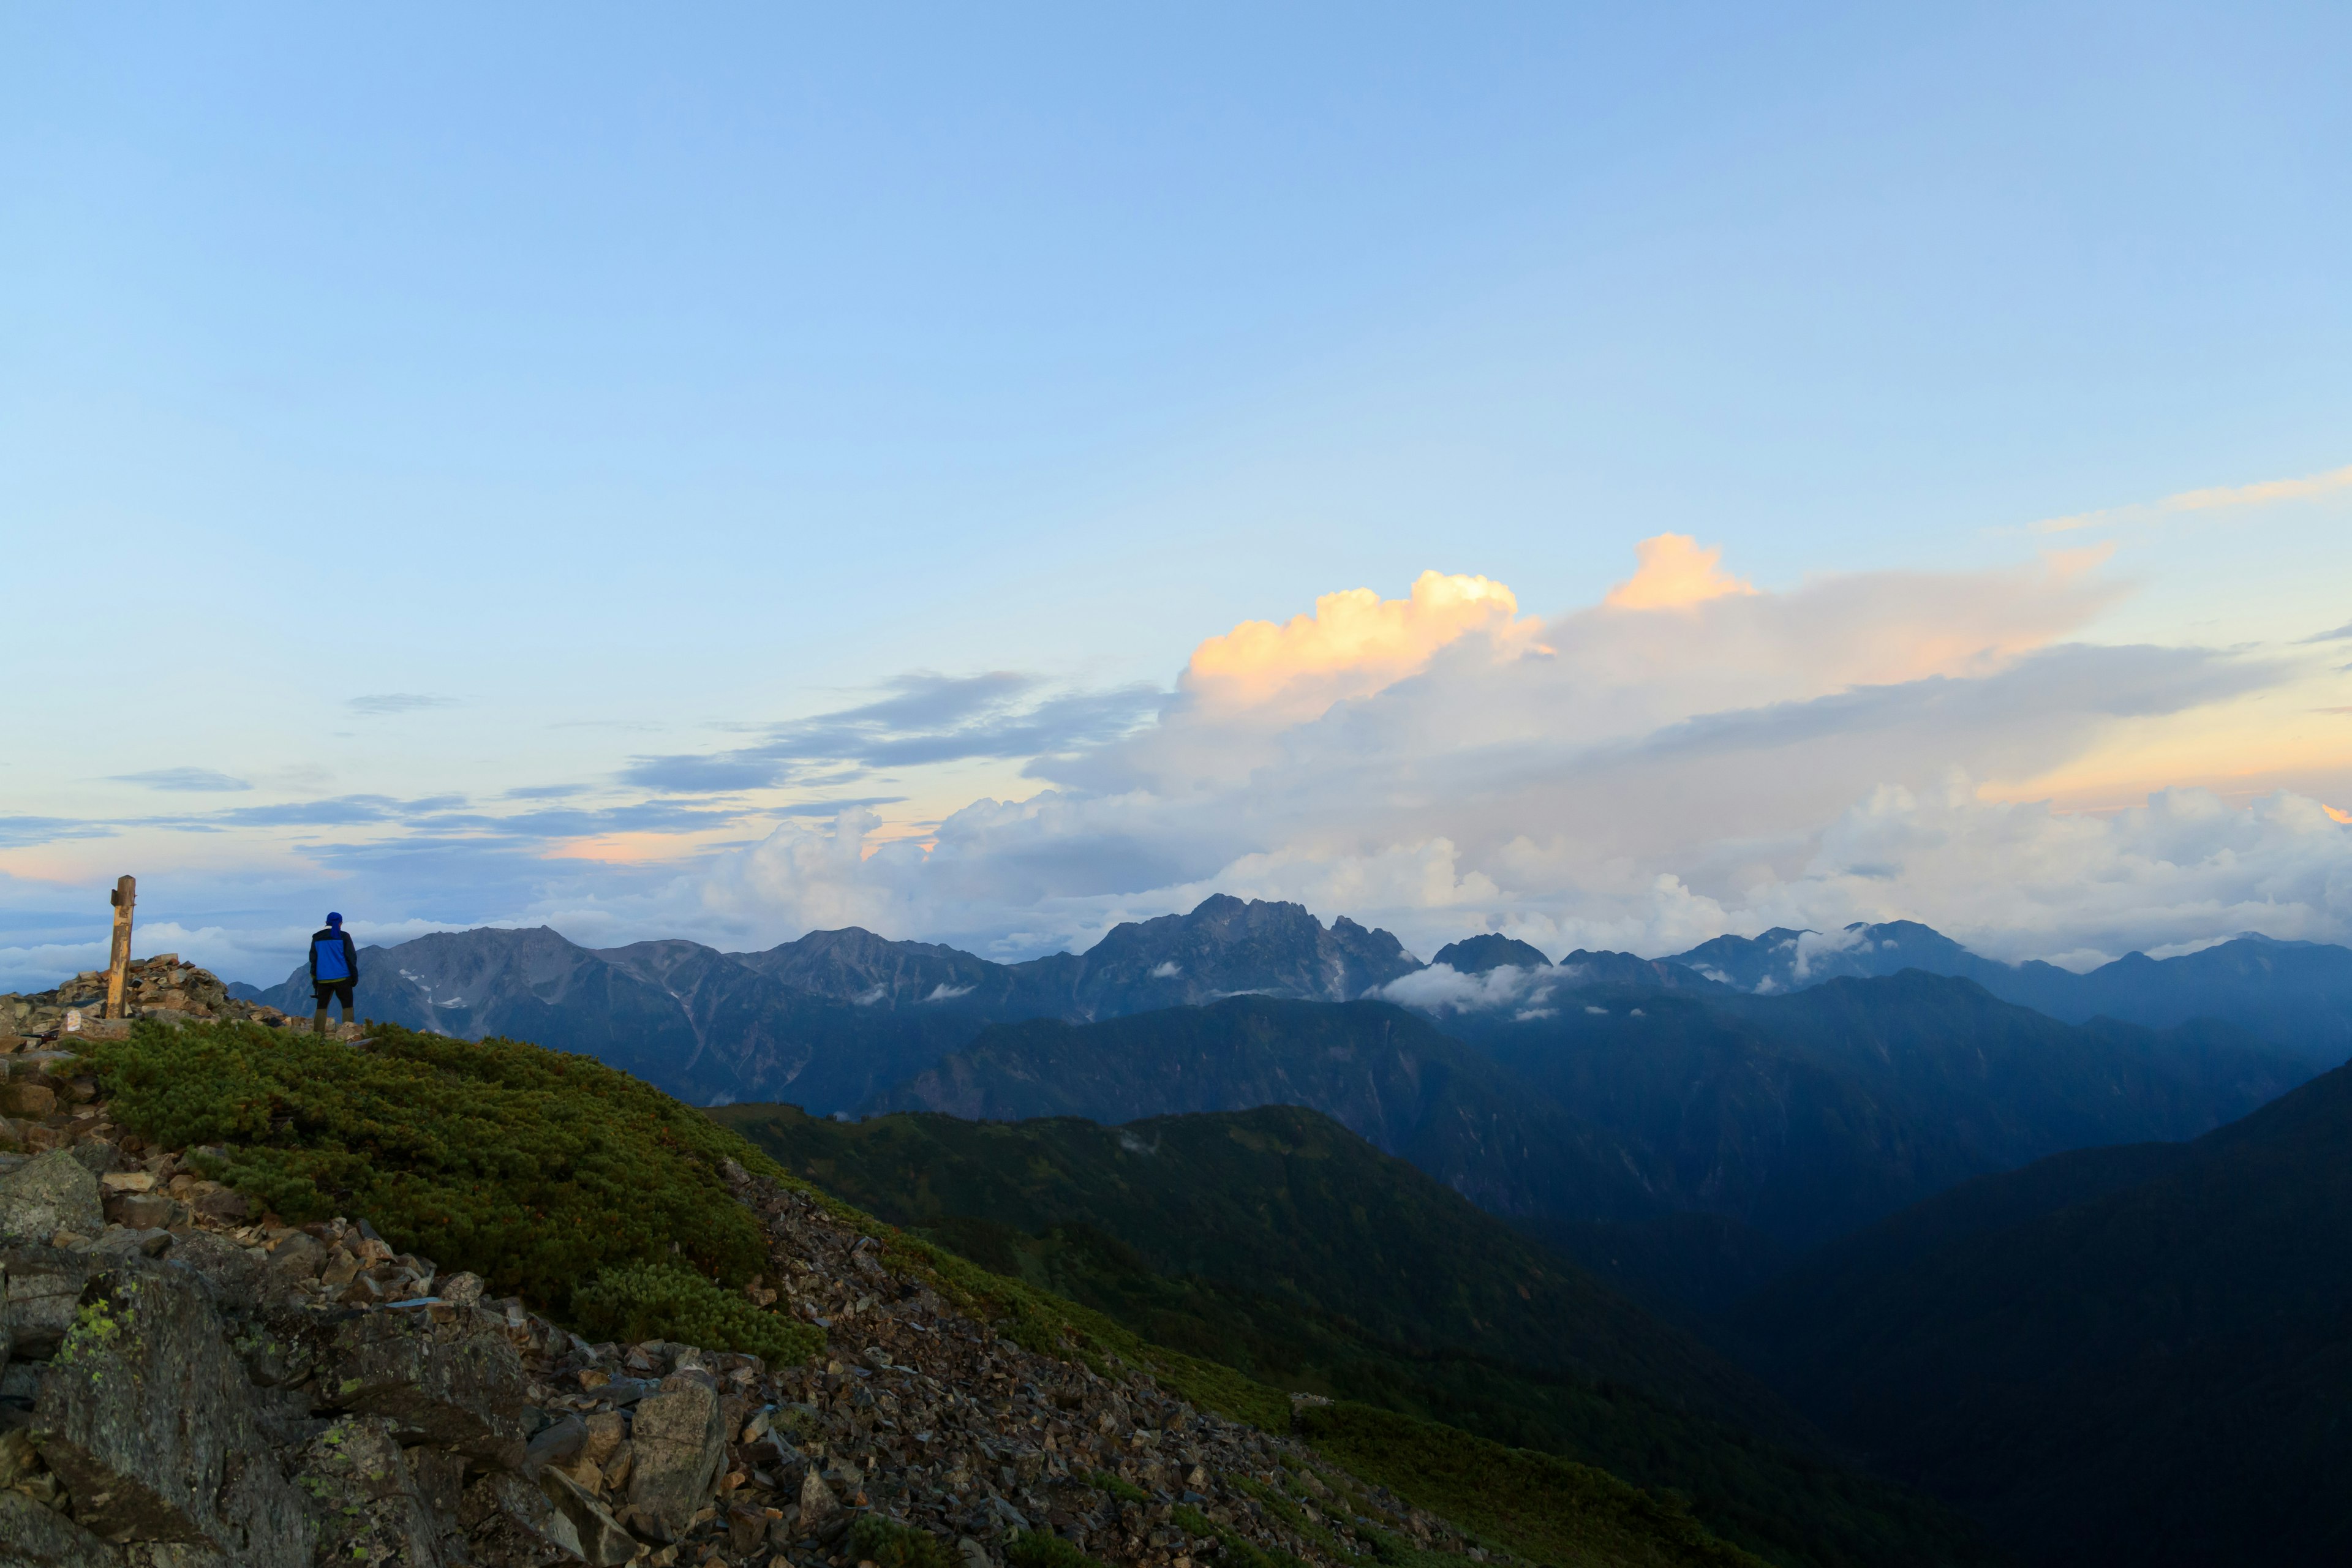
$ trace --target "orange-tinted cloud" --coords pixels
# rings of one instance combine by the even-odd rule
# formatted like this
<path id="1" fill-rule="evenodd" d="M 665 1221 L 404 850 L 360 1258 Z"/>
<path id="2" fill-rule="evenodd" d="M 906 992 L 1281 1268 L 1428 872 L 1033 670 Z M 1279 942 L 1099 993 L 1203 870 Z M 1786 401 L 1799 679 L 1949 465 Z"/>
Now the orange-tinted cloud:
<path id="1" fill-rule="evenodd" d="M 1301 614 L 1284 625 L 1262 620 L 1246 621 L 1198 645 L 1181 678 L 1182 688 L 1205 707 L 1221 710 L 1272 709 L 1289 718 L 1310 717 L 1338 700 L 1378 690 L 1423 668 L 1439 649 L 1470 633 L 1513 631 L 1517 600 L 1507 587 L 1483 576 L 1443 574 L 1432 570 L 1421 574 L 1405 599 L 1385 600 L 1370 588 L 1353 589 L 1320 596 L 1313 615 Z"/>
<path id="2" fill-rule="evenodd" d="M 1667 533 L 1642 540 L 1635 546 L 1639 565 L 1636 574 L 1611 590 L 1603 603 L 1615 608 L 1642 610 L 1685 607 L 1732 595 L 1753 595 L 1758 591 L 1749 584 L 1718 570 L 1722 548 L 1703 549 L 1693 536 Z"/>
<path id="3" fill-rule="evenodd" d="M 543 858 L 579 859 L 608 864 L 644 864 L 684 858 L 699 847 L 696 838 L 688 836 L 645 832 L 618 832 L 570 840 L 547 851 Z"/>

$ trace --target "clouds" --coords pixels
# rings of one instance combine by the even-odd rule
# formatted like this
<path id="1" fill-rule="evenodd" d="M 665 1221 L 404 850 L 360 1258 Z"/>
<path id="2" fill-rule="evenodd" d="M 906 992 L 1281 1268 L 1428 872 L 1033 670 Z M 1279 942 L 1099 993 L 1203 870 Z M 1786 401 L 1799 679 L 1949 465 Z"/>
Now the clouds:
<path id="1" fill-rule="evenodd" d="M 385 717 L 428 710 L 457 706 L 457 700 L 451 697 L 428 694 L 394 692 L 359 696 L 347 700 L 343 706 L 354 714 L 364 717 Z"/>
<path id="2" fill-rule="evenodd" d="M 174 767 L 111 776 L 110 782 L 132 784 L 158 791 L 189 793 L 230 793 L 249 791 L 252 787 L 249 782 L 214 770 L 194 767 Z"/>
<path id="3" fill-rule="evenodd" d="M 2121 952 L 2140 929 L 2160 941 L 2268 907 L 2279 934 L 2352 930 L 2352 917 L 2324 877 L 2272 903 L 2284 866 L 2324 863 L 2344 837 L 2324 808 L 2282 796 L 2250 813 L 2188 790 L 2124 816 L 2080 818 L 1989 798 L 2001 782 L 2044 778 L 2133 723 L 2188 722 L 2277 689 L 2298 668 L 2279 653 L 2070 642 L 2117 594 L 2088 558 L 2059 558 L 1983 574 L 1892 573 L 1820 578 L 1781 593 L 1753 592 L 1688 540 L 1644 550 L 1641 592 L 1544 620 L 1520 617 L 1508 590 L 1482 579 L 1422 578 L 1414 600 L 1332 595 L 1285 626 L 1255 622 L 1203 644 L 1158 722 L 1031 769 L 1058 786 L 1023 803 L 979 802 L 942 822 L 931 845 L 874 845 L 866 818 L 790 827 L 714 869 L 713 899 L 738 913 L 766 907 L 787 927 L 844 920 L 1006 952 L 1086 942 L 1113 921 L 1183 907 L 1212 891 L 1287 899 L 1388 924 L 1423 952 L 1461 933 L 1499 928 L 1550 946 L 1675 951 L 1728 929 L 1909 917 L 1953 927 L 1991 951 Z M 2077 863 L 2059 879 L 2036 874 L 2049 834 L 2074 847 Z M 2154 825 L 2191 819 L 2241 837 L 2224 850 Z"/>
<path id="4" fill-rule="evenodd" d="M 160 816 L 0 818 L 0 846 L 120 832 L 142 847 L 173 833 L 271 849 L 268 871 L 229 874 L 157 912 L 236 952 L 266 952 L 278 936 L 205 911 L 273 907 L 279 889 L 343 881 L 335 901 L 388 923 L 549 923 L 584 942 L 682 934 L 740 948 L 849 923 L 1013 958 L 1090 943 L 1117 922 L 1188 908 L 1213 892 L 1286 900 L 1389 927 L 1424 954 L 1455 937 L 1497 929 L 1546 948 L 1675 952 L 1723 931 L 1918 918 L 1993 954 L 2080 961 L 2253 931 L 2352 941 L 2346 814 L 2326 796 L 2352 801 L 2352 730 L 2324 710 L 2329 643 L 2224 649 L 2084 640 L 2120 594 L 2093 555 L 2045 557 L 1998 571 L 1849 574 L 1762 591 L 1685 535 L 1643 542 L 1636 572 L 1601 602 L 1538 617 L 1494 579 L 1424 572 L 1400 599 L 1363 588 L 1326 595 L 1288 621 L 1248 621 L 1199 643 L 1172 687 L 1076 688 L 1022 671 L 912 672 L 811 719 L 754 726 L 725 749 L 633 758 L 617 779 L 514 784 L 486 795 L 325 794 Z M 1426 978 L 1424 1005 L 1543 1007 L 1547 976 Z M 2047 801 L 2087 768 L 2126 810 L 2070 815 Z M 2226 755 L 2237 794 L 2184 786 L 2179 757 Z M 944 795 L 977 762 L 1003 784 L 1038 783 L 1023 799 Z M 0 931 L 0 949 L 62 951 L 65 932 Z M 2254 787 L 2287 746 L 2306 784 Z M 180 769 L 128 777 L 140 788 L 184 789 Z"/>
<path id="5" fill-rule="evenodd" d="M 1373 590 L 1361 588 L 1321 596 L 1312 614 L 1301 614 L 1282 626 L 1261 620 L 1246 621 L 1198 645 L 1181 679 L 1179 687 L 1194 708 L 1213 714 L 1250 713 L 1260 721 L 1311 719 L 1339 700 L 1372 693 L 1423 668 L 1441 647 L 1470 635 L 1508 639 L 1518 630 L 1516 598 L 1507 588 L 1483 576 L 1448 575 L 1428 570 L 1414 582 L 1405 600 L 1383 600 Z"/>
<path id="6" fill-rule="evenodd" d="M 2100 525 L 2153 521 L 2168 515 L 2261 507 L 2318 499 L 2352 489 L 2352 464 L 2314 475 L 2227 486 L 2207 487 L 2173 494 L 2154 502 L 2103 510 L 2044 521 L 2034 525 L 2036 532 L 2069 531 Z"/>
<path id="7" fill-rule="evenodd" d="M 1640 542 L 1636 548 L 1640 567 L 1633 577 L 1612 589 L 1602 602 L 1609 607 L 1637 610 L 1687 607 L 1730 595 L 1754 595 L 1754 586 L 1718 570 L 1722 548 L 1704 549 L 1690 536 L 1667 533 Z"/>
<path id="8" fill-rule="evenodd" d="M 1047 690 L 1042 678 L 1019 672 L 992 672 L 960 679 L 922 671 L 896 679 L 880 700 L 797 721 L 766 726 L 763 741 L 719 752 L 639 756 L 622 772 L 622 783 L 677 794 L 737 792 L 776 787 L 822 775 L 828 784 L 845 782 L 881 769 L 919 767 L 972 759 L 1021 760 L 1058 754 L 1107 742 L 1132 730 L 1160 709 L 1166 695 L 1147 684 L 1093 690 Z"/>

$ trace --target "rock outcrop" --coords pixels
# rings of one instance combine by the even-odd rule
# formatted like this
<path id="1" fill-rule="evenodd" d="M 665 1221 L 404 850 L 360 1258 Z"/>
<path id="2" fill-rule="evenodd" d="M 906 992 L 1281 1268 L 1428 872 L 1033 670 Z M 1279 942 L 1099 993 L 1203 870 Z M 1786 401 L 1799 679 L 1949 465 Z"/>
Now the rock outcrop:
<path id="1" fill-rule="evenodd" d="M 52 1088 L 39 1152 L 0 1152 L 0 1562 L 73 1568 L 298 1568 L 327 1563 L 499 1568 L 569 1563 L 850 1568 L 866 1519 L 928 1532 L 959 1568 L 1040 1561 L 1020 1540 L 1054 1535 L 1104 1563 L 1185 1568 L 1204 1554 L 1278 1552 L 1328 1568 L 1369 1550 L 1374 1530 L 1415 1545 L 1468 1549 L 1446 1524 L 1371 1488 L 1335 1502 L 1311 1450 L 1190 1406 L 1134 1369 L 1024 1350 L 941 1295 L 936 1282 L 801 1190 L 728 1166 L 726 1178 L 771 1238 L 771 1271 L 746 1294 L 824 1332 L 824 1349 L 797 1366 L 669 1342 L 591 1344 L 513 1300 L 484 1301 L 480 1279 L 395 1250 L 362 1219 L 289 1226 L 195 1173 L 188 1151 L 152 1148 L 119 1127 L 68 1056 L 28 1052 L 3 1061 L 10 1083 Z"/>
<path id="2" fill-rule="evenodd" d="M 231 997 L 218 977 L 169 952 L 133 962 L 127 967 L 123 1019 L 100 1019 L 109 984 L 108 970 L 87 971 L 46 993 L 0 994 L 0 1054 L 39 1047 L 76 1035 L 121 1034 L 133 1019 L 173 1022 L 240 1020 L 284 1027 L 289 1016 L 277 1007 Z"/>

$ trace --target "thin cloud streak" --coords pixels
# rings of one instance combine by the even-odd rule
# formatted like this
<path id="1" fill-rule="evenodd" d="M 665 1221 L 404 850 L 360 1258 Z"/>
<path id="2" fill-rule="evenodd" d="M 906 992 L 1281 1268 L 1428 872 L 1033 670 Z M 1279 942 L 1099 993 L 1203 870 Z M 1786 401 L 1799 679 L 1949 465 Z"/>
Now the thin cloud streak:
<path id="1" fill-rule="evenodd" d="M 2312 476 L 2262 481 L 2238 486 L 2210 487 L 2177 493 L 2158 500 L 2045 520 L 2031 525 L 2032 532 L 2056 533 L 2101 525 L 2152 521 L 2169 514 L 2268 506 L 2291 501 L 2305 500 L 2352 489 L 2352 464 L 2342 468 Z"/>
<path id="2" fill-rule="evenodd" d="M 109 782 L 131 784 L 157 791 L 184 793 L 230 793 L 248 791 L 253 787 L 249 782 L 212 770 L 194 767 L 176 767 L 110 776 Z"/>
<path id="3" fill-rule="evenodd" d="M 353 713 L 369 717 L 393 716 L 415 711 L 457 706 L 459 700 L 450 697 L 427 694 L 394 692 L 359 696 L 347 700 L 343 706 Z"/>

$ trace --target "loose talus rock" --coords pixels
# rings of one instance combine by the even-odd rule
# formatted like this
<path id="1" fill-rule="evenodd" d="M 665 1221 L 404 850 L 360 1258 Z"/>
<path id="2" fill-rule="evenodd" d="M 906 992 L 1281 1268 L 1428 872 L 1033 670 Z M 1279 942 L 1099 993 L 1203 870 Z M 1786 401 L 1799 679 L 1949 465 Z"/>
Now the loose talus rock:
<path id="1" fill-rule="evenodd" d="M 797 1366 L 665 1342 L 591 1346 L 513 1300 L 484 1301 L 481 1280 L 394 1251 L 354 1222 L 289 1227 L 205 1198 L 178 1150 L 126 1156 L 100 1102 L 82 1101 L 66 1127 L 75 1141 L 0 1176 L 0 1213 L 29 1215 L 0 1242 L 0 1563 L 76 1568 L 304 1568 L 314 1563 L 501 1568 L 571 1563 L 814 1568 L 845 1553 L 858 1521 L 878 1517 L 929 1533 L 956 1568 L 1002 1568 L 1019 1532 L 1055 1533 L 1114 1568 L 1153 1568 L 1283 1552 L 1315 1568 L 1364 1561 L 1374 1528 L 1415 1548 L 1461 1552 L 1468 1545 L 1443 1521 L 1342 1477 L 1297 1443 L 1195 1409 L 1132 1369 L 1032 1352 L 956 1308 L 806 1194 L 734 1168 L 725 1175 L 770 1237 L 769 1271 L 745 1289 L 747 1300 L 825 1330 L 824 1349 Z M 149 1177 L 101 1193 L 99 1171 Z"/>

